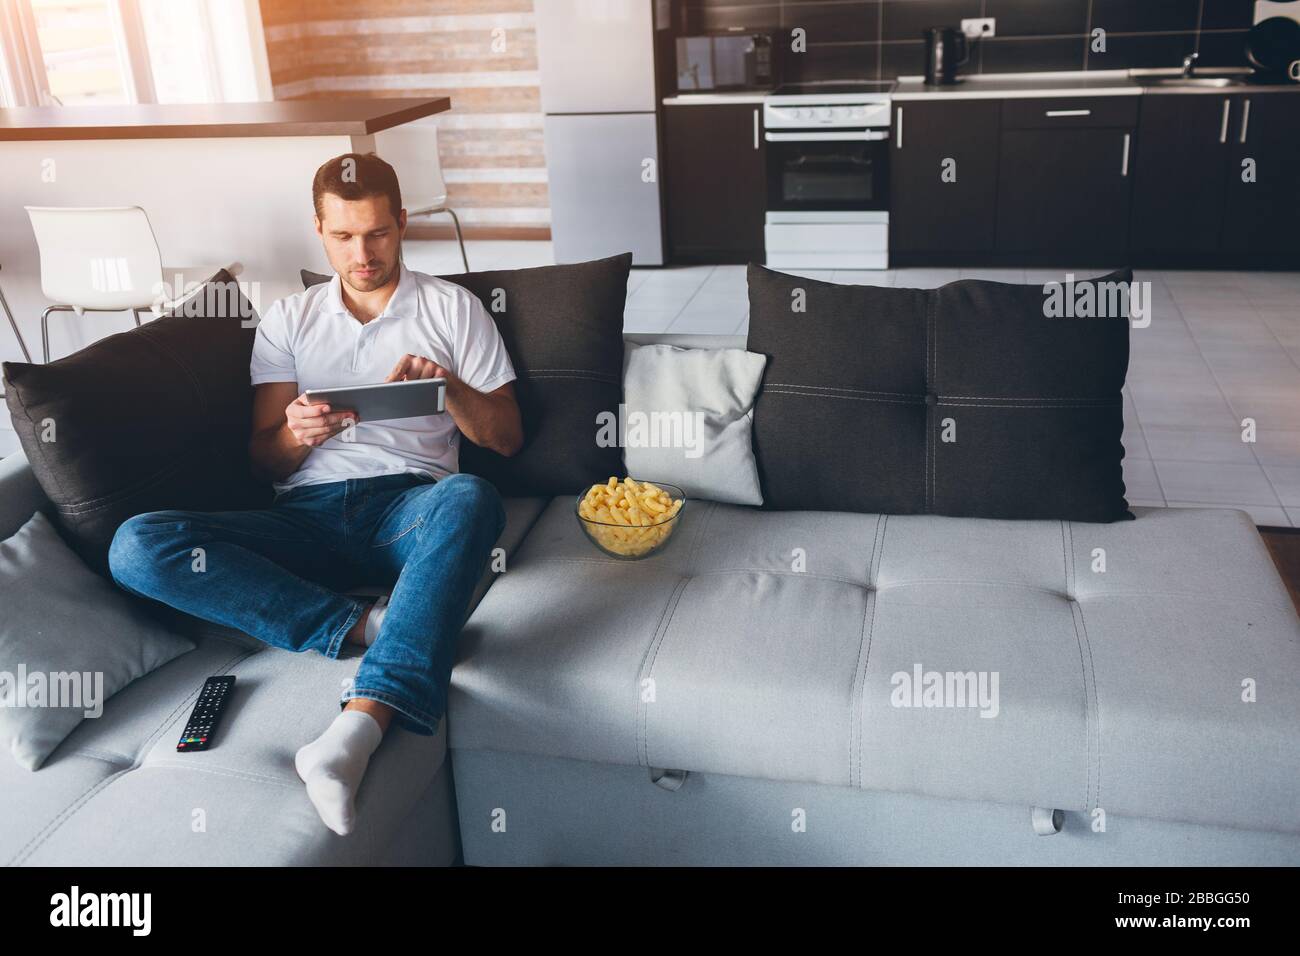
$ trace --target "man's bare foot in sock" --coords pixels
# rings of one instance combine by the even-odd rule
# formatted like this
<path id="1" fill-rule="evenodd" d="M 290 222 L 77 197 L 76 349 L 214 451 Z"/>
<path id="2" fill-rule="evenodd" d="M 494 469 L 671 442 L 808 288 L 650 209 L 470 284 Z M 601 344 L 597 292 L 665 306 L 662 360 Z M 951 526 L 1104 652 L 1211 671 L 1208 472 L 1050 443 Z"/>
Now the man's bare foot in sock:
<path id="1" fill-rule="evenodd" d="M 295 756 L 295 769 L 307 787 L 308 795 L 321 818 L 332 831 L 344 836 L 352 830 L 355 817 L 355 797 L 371 755 L 378 746 L 391 721 L 393 709 L 386 704 L 365 698 L 348 700 L 344 709 L 319 738 L 299 749 Z M 345 635 L 345 641 L 369 647 L 378 635 L 389 600 L 386 595 L 373 600 Z"/>
<path id="2" fill-rule="evenodd" d="M 334 832 L 345 836 L 353 829 L 355 818 L 355 797 L 371 756 L 378 747 L 391 720 L 393 710 L 388 705 L 367 699 L 357 698 L 350 701 L 321 736 L 298 750 L 295 756 L 295 770 L 306 785 L 308 795 L 322 820 Z"/>

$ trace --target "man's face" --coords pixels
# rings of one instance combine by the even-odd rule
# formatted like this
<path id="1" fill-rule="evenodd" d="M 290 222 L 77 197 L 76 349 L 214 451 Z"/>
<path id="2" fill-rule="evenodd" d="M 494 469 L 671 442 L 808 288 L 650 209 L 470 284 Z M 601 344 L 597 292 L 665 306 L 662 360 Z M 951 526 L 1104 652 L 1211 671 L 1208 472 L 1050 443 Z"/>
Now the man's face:
<path id="1" fill-rule="evenodd" d="M 322 195 L 322 215 L 315 219 L 316 230 L 321 237 L 329 263 L 347 285 L 357 292 L 369 292 L 384 287 L 396 274 L 401 239 L 406 226 L 406 214 L 404 209 L 393 215 L 386 196 L 378 195 L 350 201 L 331 193 Z"/>

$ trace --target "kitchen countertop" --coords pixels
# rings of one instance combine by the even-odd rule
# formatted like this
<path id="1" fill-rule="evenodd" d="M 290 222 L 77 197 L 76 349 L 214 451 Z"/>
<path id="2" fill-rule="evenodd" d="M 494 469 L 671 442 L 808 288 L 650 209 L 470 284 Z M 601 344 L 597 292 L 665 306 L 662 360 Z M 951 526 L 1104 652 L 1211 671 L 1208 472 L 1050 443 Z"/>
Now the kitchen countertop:
<path id="1" fill-rule="evenodd" d="M 942 87 L 926 86 L 922 77 L 901 77 L 891 98 L 898 101 L 941 99 L 996 99 L 1071 96 L 1125 96 L 1142 95 L 1145 89 L 1125 72 L 1107 72 L 1091 75 L 1075 73 L 1057 74 L 1037 74 L 967 77 L 957 84 Z"/>
<path id="2" fill-rule="evenodd" d="M 1178 77 L 1179 70 L 1144 70 L 1135 72 L 1113 71 L 1093 74 L 1079 73 L 972 76 L 953 86 L 935 87 L 925 85 L 922 77 L 901 77 L 891 99 L 902 101 L 953 99 L 998 99 L 1133 95 L 1182 95 L 1197 94 L 1228 95 L 1253 92 L 1300 92 L 1300 84 L 1282 83 L 1243 83 L 1224 87 L 1143 85 L 1142 77 Z M 1204 69 L 1196 76 L 1218 75 L 1219 71 Z M 1241 71 L 1243 77 L 1249 73 Z"/>
<path id="3" fill-rule="evenodd" d="M 746 103 L 762 104 L 770 94 L 768 91 L 740 91 L 736 92 L 702 93 L 683 93 L 663 99 L 663 105 L 712 105 Z"/>
<path id="4" fill-rule="evenodd" d="M 307 100 L 213 104 L 152 104 L 96 106 L 0 108 L 0 141 L 26 141 L 294 136 L 365 136 L 450 109 L 449 97 L 391 99 Z"/>
<path id="5" fill-rule="evenodd" d="M 1300 84 L 1271 84 L 1253 83 L 1221 87 L 1148 86 L 1141 83 L 1140 76 L 1178 76 L 1179 70 L 1110 71 L 981 75 L 966 77 L 956 85 L 939 87 L 926 86 L 921 76 L 902 76 L 889 98 L 896 101 L 967 99 L 994 99 L 1117 96 L 1212 94 L 1224 95 L 1253 92 L 1300 92 Z M 766 90 L 716 93 L 684 93 L 663 99 L 664 105 L 695 105 L 749 103 L 762 104 L 769 94 Z M 1203 69 L 1199 75 L 1214 73 Z"/>

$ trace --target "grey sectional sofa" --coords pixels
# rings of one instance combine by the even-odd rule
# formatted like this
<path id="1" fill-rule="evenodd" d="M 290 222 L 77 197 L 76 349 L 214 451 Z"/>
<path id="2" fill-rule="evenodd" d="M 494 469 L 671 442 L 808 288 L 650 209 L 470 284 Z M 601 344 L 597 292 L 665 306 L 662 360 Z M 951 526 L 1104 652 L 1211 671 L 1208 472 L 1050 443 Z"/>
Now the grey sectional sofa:
<path id="1" fill-rule="evenodd" d="M 773 512 L 695 500 L 666 550 L 642 562 L 619 562 L 597 553 L 576 525 L 571 498 L 508 500 L 505 573 L 486 577 L 462 637 L 444 732 L 432 739 L 393 733 L 377 753 L 358 800 L 360 831 L 340 839 L 321 826 L 292 768 L 292 753 L 334 715 L 338 687 L 357 662 L 275 651 L 248 637 L 175 615 L 199 647 L 110 698 L 100 719 L 84 721 L 36 774 L 0 758 L 0 860 L 7 864 L 309 864 L 313 863 L 530 864 L 1300 864 L 1300 621 L 1249 517 L 1239 511 L 1136 509 L 1137 521 L 1105 525 L 817 512 Z M 213 751 L 179 757 L 173 747 L 204 676 L 238 674 L 235 701 Z M 20 454 L 0 461 L 0 537 L 12 534 L 45 500 Z M 744 347 L 743 338 L 627 336 L 628 341 Z M 205 810 L 206 832 L 193 831 L 194 810 Z"/>

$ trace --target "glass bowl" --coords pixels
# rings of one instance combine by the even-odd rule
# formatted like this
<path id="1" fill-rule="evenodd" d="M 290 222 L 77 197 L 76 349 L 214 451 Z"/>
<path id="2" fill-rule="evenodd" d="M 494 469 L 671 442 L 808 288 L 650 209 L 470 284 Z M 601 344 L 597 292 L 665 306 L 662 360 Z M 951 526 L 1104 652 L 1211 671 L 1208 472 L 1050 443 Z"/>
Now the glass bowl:
<path id="1" fill-rule="evenodd" d="M 608 522 L 584 517 L 579 510 L 589 490 L 601 482 L 590 485 L 575 500 L 575 514 L 585 534 L 597 548 L 607 555 L 621 560 L 640 560 L 656 553 L 664 547 L 672 536 L 686 508 L 686 495 L 681 488 L 671 483 L 632 478 L 639 484 L 650 484 L 665 492 L 673 499 L 682 501 L 682 505 L 673 516 L 660 519 L 648 525 L 630 525 L 617 522 Z"/>

